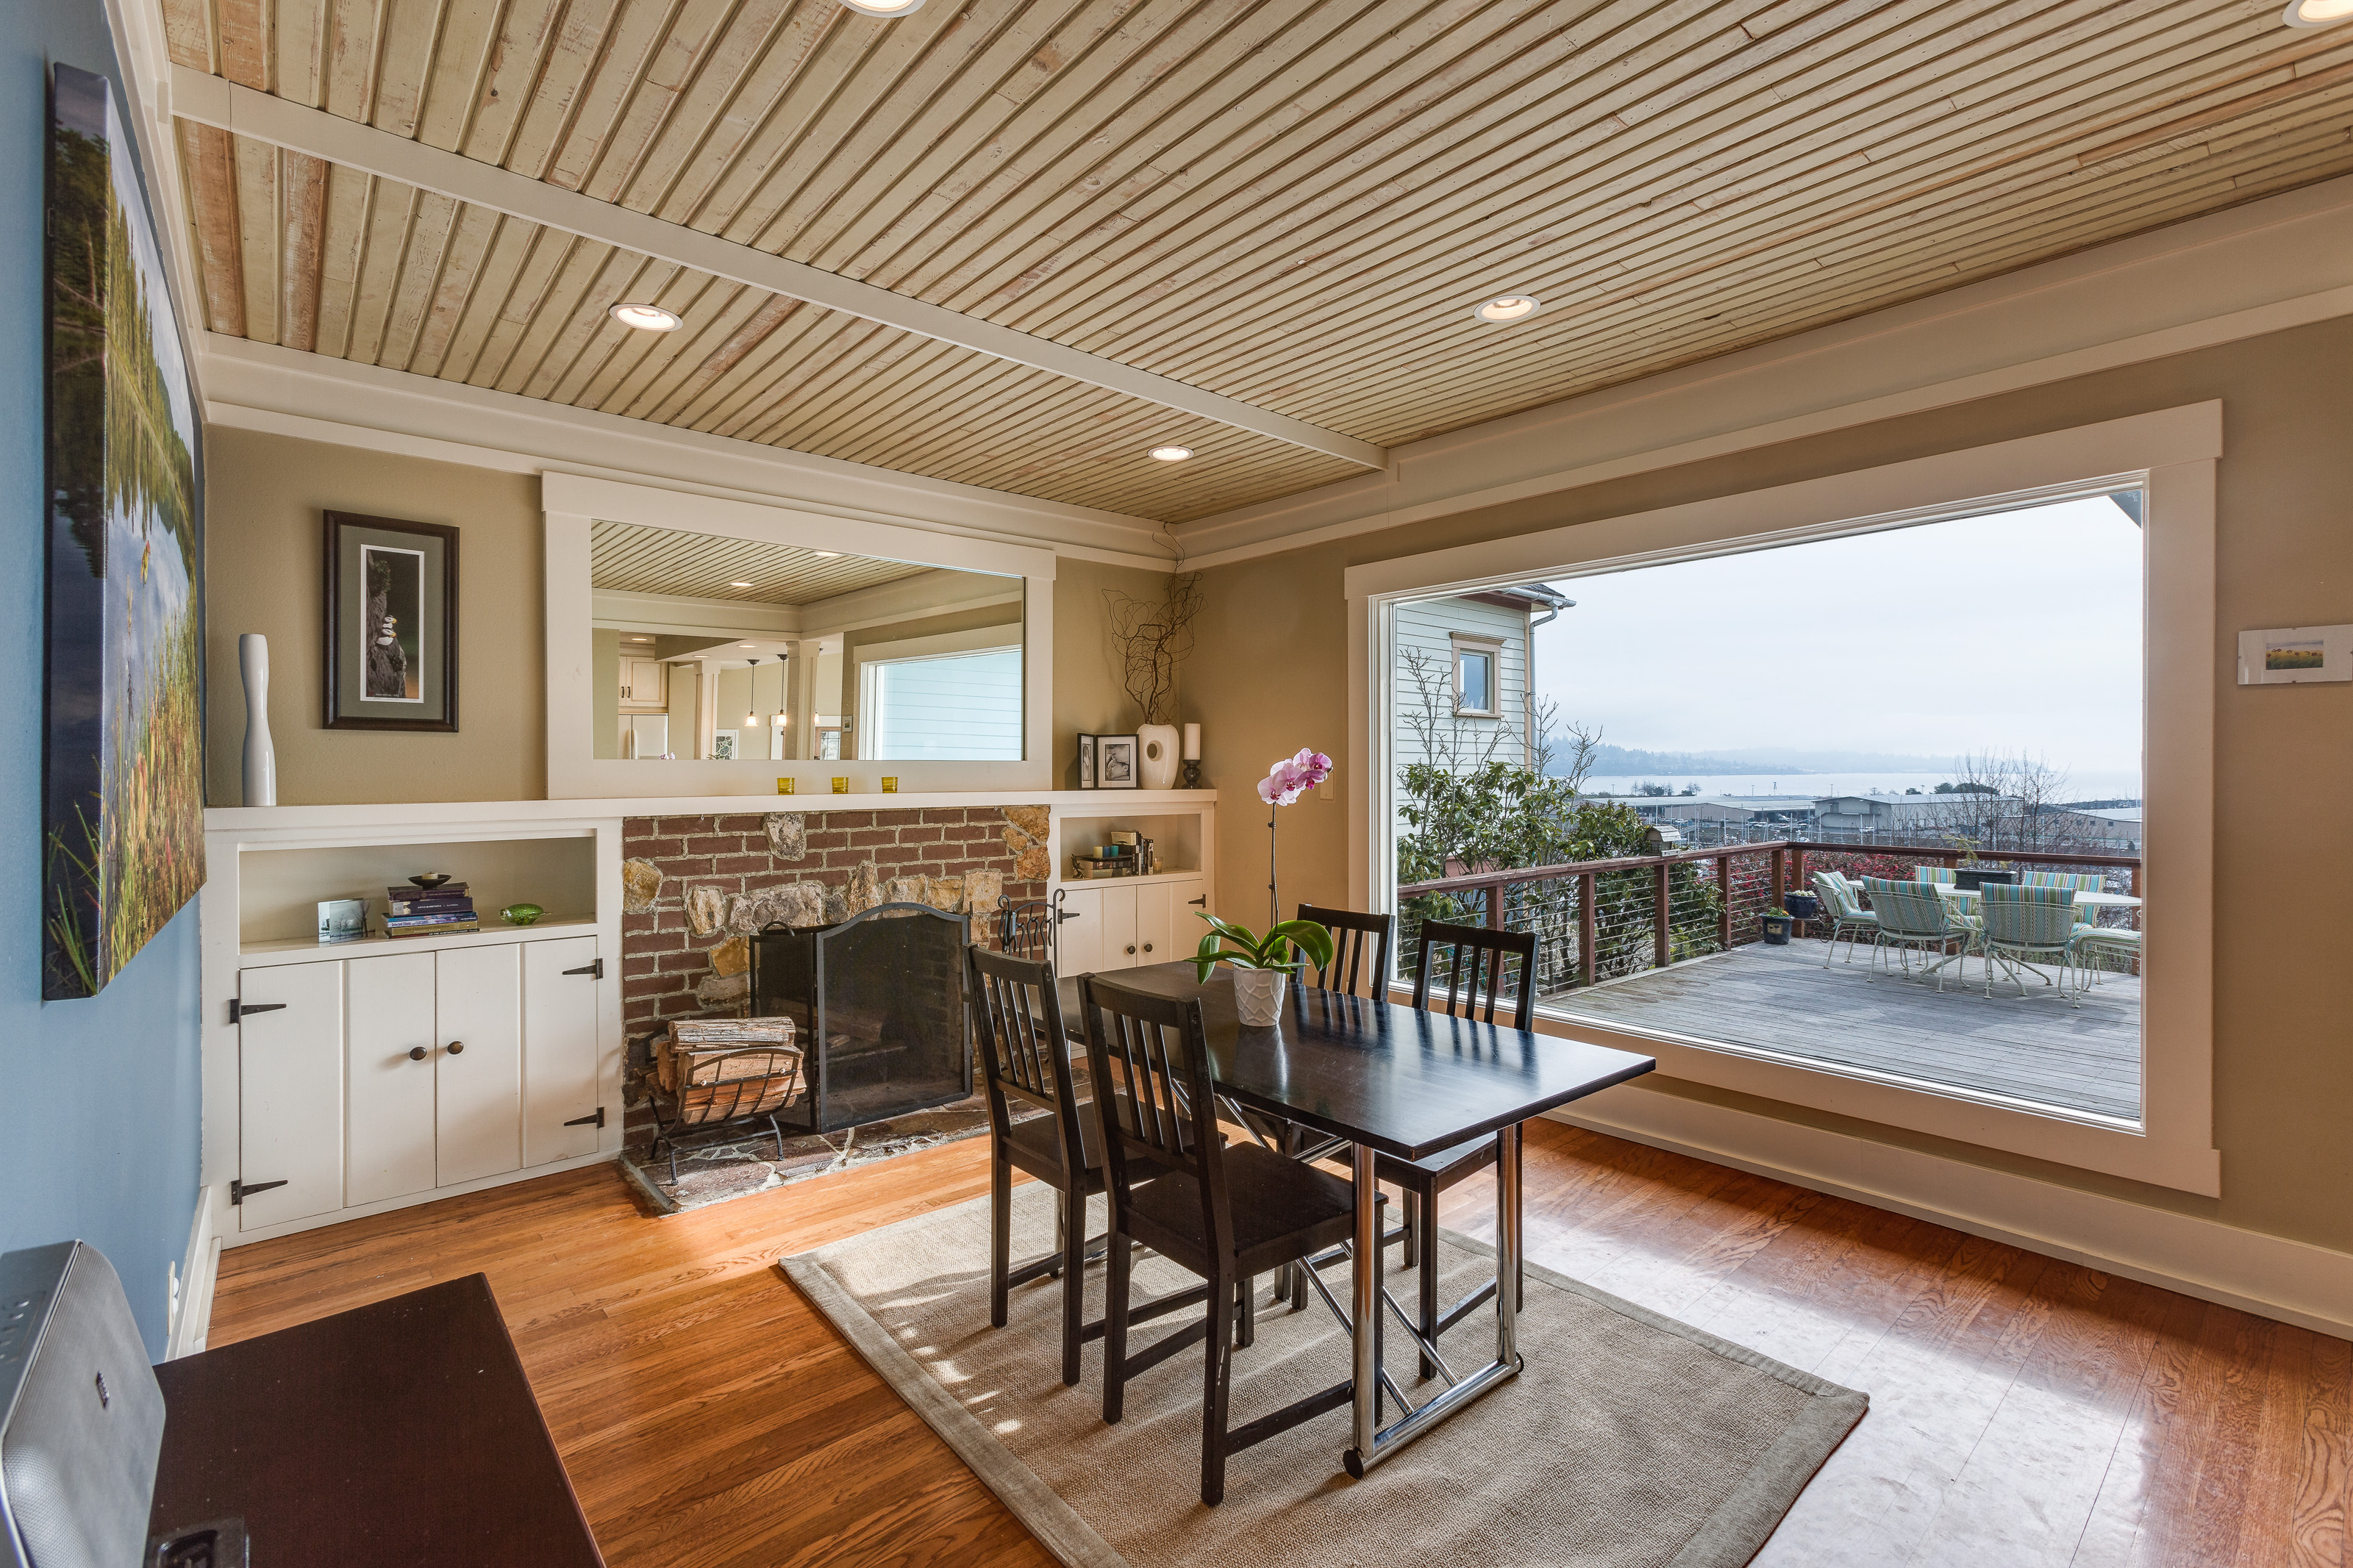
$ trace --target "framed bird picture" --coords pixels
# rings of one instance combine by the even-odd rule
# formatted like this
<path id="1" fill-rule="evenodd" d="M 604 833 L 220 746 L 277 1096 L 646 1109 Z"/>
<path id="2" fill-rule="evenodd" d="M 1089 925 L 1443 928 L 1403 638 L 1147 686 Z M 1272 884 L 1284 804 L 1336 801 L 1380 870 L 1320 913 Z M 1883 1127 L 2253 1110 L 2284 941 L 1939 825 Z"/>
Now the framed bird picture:
<path id="1" fill-rule="evenodd" d="M 458 725 L 458 662 L 459 542 L 455 527 L 325 511 L 324 722 L 328 729 L 455 732 Z"/>

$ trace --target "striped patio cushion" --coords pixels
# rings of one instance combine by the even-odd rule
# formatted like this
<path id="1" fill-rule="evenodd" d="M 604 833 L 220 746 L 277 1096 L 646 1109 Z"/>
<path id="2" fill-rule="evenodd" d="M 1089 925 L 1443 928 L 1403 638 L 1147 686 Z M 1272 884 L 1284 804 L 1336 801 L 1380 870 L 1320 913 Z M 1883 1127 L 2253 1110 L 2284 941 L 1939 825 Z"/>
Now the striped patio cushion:
<path id="1" fill-rule="evenodd" d="M 1869 877 L 1864 880 L 1883 933 L 1899 936 L 1930 938 L 1960 933 L 1964 930 L 1950 919 L 1942 898 L 1926 883 Z"/>
<path id="2" fill-rule="evenodd" d="M 1988 943 L 1997 946 L 2063 947 L 2075 939 L 2074 888 L 1989 884 L 1981 889 L 1980 922 Z"/>
<path id="3" fill-rule="evenodd" d="M 2105 888 L 2105 876 L 2095 873 L 2071 873 L 2042 870 L 2024 870 L 2020 873 L 2019 886 L 2039 888 L 2064 888 L 2078 891 L 2102 891 Z"/>
<path id="4" fill-rule="evenodd" d="M 1949 868 L 1927 866 L 1917 866 L 1914 872 L 1914 879 L 1923 883 L 1939 883 L 1951 884 L 1957 881 L 1957 871 Z"/>

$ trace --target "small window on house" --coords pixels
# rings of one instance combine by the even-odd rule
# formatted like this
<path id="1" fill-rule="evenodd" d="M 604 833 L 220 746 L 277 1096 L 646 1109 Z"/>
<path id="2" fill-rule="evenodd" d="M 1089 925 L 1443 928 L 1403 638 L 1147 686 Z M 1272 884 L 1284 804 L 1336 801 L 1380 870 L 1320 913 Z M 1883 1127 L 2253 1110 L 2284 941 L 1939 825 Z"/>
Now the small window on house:
<path id="1" fill-rule="evenodd" d="M 1455 706 L 1458 715 L 1493 717 L 1498 715 L 1497 668 L 1499 648 L 1490 646 L 1457 643 L 1455 649 Z"/>

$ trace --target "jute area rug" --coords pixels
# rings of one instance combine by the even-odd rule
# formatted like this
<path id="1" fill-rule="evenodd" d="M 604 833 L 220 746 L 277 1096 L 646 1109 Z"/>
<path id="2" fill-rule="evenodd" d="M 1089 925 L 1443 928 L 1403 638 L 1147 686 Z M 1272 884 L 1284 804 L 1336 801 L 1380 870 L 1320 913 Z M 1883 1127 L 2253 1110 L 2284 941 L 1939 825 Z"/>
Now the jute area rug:
<path id="1" fill-rule="evenodd" d="M 1198 1500 L 1203 1355 L 1189 1349 L 1130 1382 L 1121 1424 L 1101 1421 L 1101 1343 L 1087 1345 L 1080 1387 L 1060 1383 L 1058 1280 L 1016 1289 L 1007 1328 L 988 1327 L 986 1197 L 782 1260 L 783 1271 L 1062 1563 L 1083 1568 L 1278 1563 L 1288 1568 L 1351 1568 L 1382 1563 L 1472 1568 L 1720 1568 L 1749 1562 L 1824 1460 L 1865 1414 L 1867 1397 L 1531 1264 L 1519 1333 L 1525 1371 L 1357 1482 L 1341 1469 L 1350 1415 L 1335 1411 L 1230 1458 L 1224 1502 L 1213 1510 Z M 1256 1344 L 1235 1354 L 1230 1417 L 1237 1426 L 1347 1376 L 1348 1346 L 1328 1310 L 1270 1306 L 1271 1280 L 1261 1280 Z M 1015 1191 L 1014 1254 L 1018 1260 L 1051 1247 L 1053 1193 L 1033 1183 Z M 1493 1270 L 1491 1251 L 1450 1232 L 1440 1248 L 1446 1300 L 1457 1300 Z M 1493 1316 L 1471 1314 L 1443 1342 L 1458 1369 L 1493 1357 Z M 1166 1260 L 1145 1254 L 1135 1264 L 1137 1300 L 1196 1282 Z M 1440 1384 L 1419 1383 L 1410 1347 L 1392 1332 L 1384 1353 L 1392 1376 L 1418 1402 Z M 1134 1330 L 1131 1351 L 1188 1320 L 1179 1313 Z M 1415 1276 L 1396 1270 L 1393 1247 L 1384 1279 L 1409 1309 Z M 1102 1266 L 1090 1268 L 1089 1320 L 1103 1314 Z M 1345 1305 L 1348 1268 L 1335 1264 L 1324 1277 Z"/>

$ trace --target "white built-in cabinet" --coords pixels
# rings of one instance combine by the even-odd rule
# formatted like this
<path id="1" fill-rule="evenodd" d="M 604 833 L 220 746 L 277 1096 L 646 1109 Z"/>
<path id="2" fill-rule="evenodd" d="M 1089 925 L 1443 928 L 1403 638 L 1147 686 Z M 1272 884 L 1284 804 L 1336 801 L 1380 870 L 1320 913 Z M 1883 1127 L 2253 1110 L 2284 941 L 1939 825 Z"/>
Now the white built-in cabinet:
<path id="1" fill-rule="evenodd" d="M 667 707 L 669 700 L 667 682 L 669 671 L 667 664 L 659 660 L 623 656 L 619 661 L 620 700 L 627 705 Z"/>
<path id="2" fill-rule="evenodd" d="M 602 970 L 593 933 L 402 952 L 374 942 L 365 955 L 243 968 L 237 975 L 238 1229 L 251 1231 L 596 1154 L 607 1109 L 599 1103 L 597 1018 Z"/>
<path id="3" fill-rule="evenodd" d="M 1065 884 L 1059 890 L 1060 922 L 1057 969 L 1060 973 L 1082 974 L 1163 963 L 1191 956 L 1205 928 L 1194 912 L 1207 907 L 1206 879 L 1196 872 L 1145 877 L 1118 878 Z"/>

